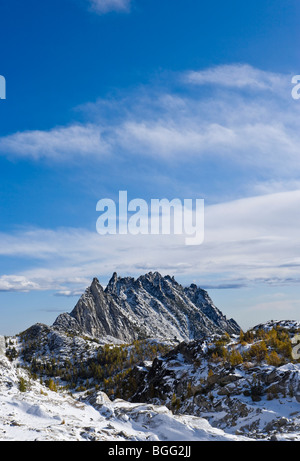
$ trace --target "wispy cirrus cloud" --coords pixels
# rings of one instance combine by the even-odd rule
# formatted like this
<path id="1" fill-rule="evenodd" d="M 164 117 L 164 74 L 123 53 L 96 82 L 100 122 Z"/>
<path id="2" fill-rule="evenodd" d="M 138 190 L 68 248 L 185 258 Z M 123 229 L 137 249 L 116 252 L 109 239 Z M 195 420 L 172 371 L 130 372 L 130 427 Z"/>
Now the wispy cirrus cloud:
<path id="1" fill-rule="evenodd" d="M 131 0 L 88 0 L 89 2 L 91 11 L 93 11 L 99 14 L 104 14 L 115 11 L 116 12 L 128 12 L 130 9 Z"/>
<path id="2" fill-rule="evenodd" d="M 0 151 L 7 156 L 26 158 L 37 160 L 47 158 L 56 161 L 69 161 L 73 159 L 94 156 L 100 157 L 108 152 L 109 147 L 105 141 L 101 138 L 101 127 L 90 124 L 80 125 L 79 123 L 65 127 L 58 127 L 47 131 L 37 130 L 19 132 L 0 138 Z"/>
<path id="3" fill-rule="evenodd" d="M 233 64 L 231 65 L 222 65 L 198 71 L 189 71 L 183 74 L 183 79 L 187 82 L 196 85 L 215 85 L 225 87 L 242 89 L 243 88 L 257 89 L 261 90 L 280 91 L 285 85 L 286 79 L 285 75 L 263 70 L 257 69 L 247 64 Z"/>

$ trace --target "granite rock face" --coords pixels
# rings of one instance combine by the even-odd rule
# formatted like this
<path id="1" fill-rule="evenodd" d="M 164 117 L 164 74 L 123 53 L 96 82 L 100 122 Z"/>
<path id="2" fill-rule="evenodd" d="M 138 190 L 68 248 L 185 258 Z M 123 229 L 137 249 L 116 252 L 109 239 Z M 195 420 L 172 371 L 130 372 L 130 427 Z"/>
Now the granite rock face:
<path id="1" fill-rule="evenodd" d="M 115 272 L 104 290 L 98 279 L 94 278 L 91 285 L 81 297 L 70 314 L 66 313 L 59 315 L 52 326 L 76 334 L 85 334 L 95 338 L 111 337 L 126 342 L 138 339 L 153 338 L 160 340 L 169 340 L 188 341 L 202 338 L 208 335 L 225 333 L 236 334 L 240 333 L 240 327 L 233 319 L 227 320 L 220 310 L 215 307 L 207 292 L 193 284 L 189 287 L 183 287 L 172 277 L 150 272 L 135 279 L 131 277 L 118 277 Z"/>

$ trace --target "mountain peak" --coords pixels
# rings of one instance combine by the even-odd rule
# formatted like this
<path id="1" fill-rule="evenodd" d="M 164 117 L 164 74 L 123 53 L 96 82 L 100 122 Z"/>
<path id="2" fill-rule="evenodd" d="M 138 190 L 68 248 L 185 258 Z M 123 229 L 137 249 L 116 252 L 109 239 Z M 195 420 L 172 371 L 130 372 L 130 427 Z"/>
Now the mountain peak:
<path id="1" fill-rule="evenodd" d="M 176 339 L 180 341 L 188 341 L 201 338 L 208 335 L 225 333 L 236 334 L 240 333 L 240 328 L 234 320 L 227 320 L 220 310 L 215 307 L 207 292 L 193 284 L 189 287 L 185 288 L 169 275 L 163 276 L 155 270 L 140 276 L 136 279 L 132 277 L 120 277 L 114 272 L 105 289 L 103 289 L 98 279 L 94 278 L 91 285 L 81 297 L 70 314 L 63 314 L 56 319 L 55 326 L 66 328 L 69 320 L 70 328 L 97 338 L 108 336 L 125 341 L 130 341 L 143 338 L 170 339 Z"/>
<path id="2" fill-rule="evenodd" d="M 115 290 L 118 279 L 117 273 L 115 271 L 112 276 L 107 285 L 106 290 L 107 291 L 109 291 L 114 292 Z"/>
<path id="3" fill-rule="evenodd" d="M 95 277 L 94 277 L 92 281 L 91 286 L 88 288 L 94 287 L 92 286 L 98 287 L 100 284 L 99 279 Z"/>

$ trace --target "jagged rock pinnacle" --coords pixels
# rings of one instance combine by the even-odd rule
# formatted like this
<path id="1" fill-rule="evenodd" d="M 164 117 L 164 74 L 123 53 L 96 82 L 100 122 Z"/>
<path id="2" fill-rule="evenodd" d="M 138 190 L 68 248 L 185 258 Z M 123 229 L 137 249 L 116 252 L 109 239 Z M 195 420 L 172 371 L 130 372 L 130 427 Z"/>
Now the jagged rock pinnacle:
<path id="1" fill-rule="evenodd" d="M 104 290 L 98 279 L 94 277 L 91 285 L 81 297 L 70 314 L 63 314 L 57 318 L 54 324 L 57 328 L 70 329 L 76 330 L 97 338 L 101 338 L 108 335 L 124 341 L 130 341 L 143 338 L 174 339 L 187 341 L 216 333 L 221 334 L 225 332 L 237 334 L 241 329 L 234 320 L 227 320 L 220 310 L 215 307 L 207 292 L 193 284 L 186 288 L 176 282 L 175 277 L 163 276 L 158 272 L 150 272 L 135 279 L 131 277 L 119 277 L 115 271 Z"/>

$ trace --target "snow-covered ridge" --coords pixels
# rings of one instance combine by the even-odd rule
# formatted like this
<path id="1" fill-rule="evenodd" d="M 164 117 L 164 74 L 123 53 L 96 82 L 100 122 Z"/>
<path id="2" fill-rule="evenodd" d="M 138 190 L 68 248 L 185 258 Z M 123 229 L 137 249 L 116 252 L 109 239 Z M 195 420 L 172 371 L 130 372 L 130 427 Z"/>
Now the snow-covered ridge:
<path id="1" fill-rule="evenodd" d="M 143 441 L 176 440 L 180 441 L 207 440 L 246 440 L 246 438 L 227 434 L 223 431 L 212 427 L 205 419 L 189 416 L 175 416 L 166 407 L 143 404 L 135 404 L 120 400 L 113 402 L 102 392 L 95 393 L 90 400 L 83 401 L 80 394 L 76 397 L 65 392 L 53 391 L 32 379 L 24 369 L 18 368 L 1 353 L 0 358 L 0 441 L 7 441 Z M 20 384 L 23 383 L 23 389 Z"/>
<path id="2" fill-rule="evenodd" d="M 256 325 L 253 329 L 254 330 L 263 329 L 267 331 L 271 330 L 273 328 L 283 328 L 289 331 L 289 332 L 293 332 L 299 330 L 300 332 L 300 321 L 292 320 L 271 320 L 267 322 L 264 322 L 266 323 Z"/>
<path id="3" fill-rule="evenodd" d="M 250 354 L 254 345 L 262 343 L 262 331 L 266 331 L 267 357 L 271 357 L 272 344 L 277 338 L 272 333 L 275 324 L 279 337 L 287 341 L 294 335 L 297 323 L 282 321 L 280 328 L 277 322 L 250 331 L 248 340 L 245 336 L 214 335 L 205 339 L 176 344 L 166 343 L 170 351 L 153 360 L 137 364 L 122 379 L 122 385 L 130 384 L 132 393 L 129 399 L 108 397 L 101 387 L 101 379 L 90 380 L 89 388 L 85 390 L 72 389 L 72 393 L 60 385 L 60 378 L 53 376 L 57 384 L 54 388 L 46 383 L 51 375 L 42 368 L 41 375 L 34 377 L 22 367 L 33 361 L 50 364 L 54 359 L 64 367 L 64 361 L 76 356 L 80 367 L 96 357 L 100 350 L 118 349 L 129 352 L 136 347 L 143 353 L 161 342 L 152 340 L 125 345 L 111 345 L 63 332 L 52 327 L 37 324 L 19 336 L 6 338 L 0 338 L 0 440 L 125 440 L 148 441 L 239 440 L 300 440 L 300 362 L 288 360 L 288 351 L 283 349 L 282 363 L 273 365 Z M 244 360 L 235 362 L 234 350 L 244 354 Z M 225 361 L 221 359 L 223 346 L 227 349 L 228 356 Z M 291 331 L 282 329 L 282 325 L 291 327 Z"/>

